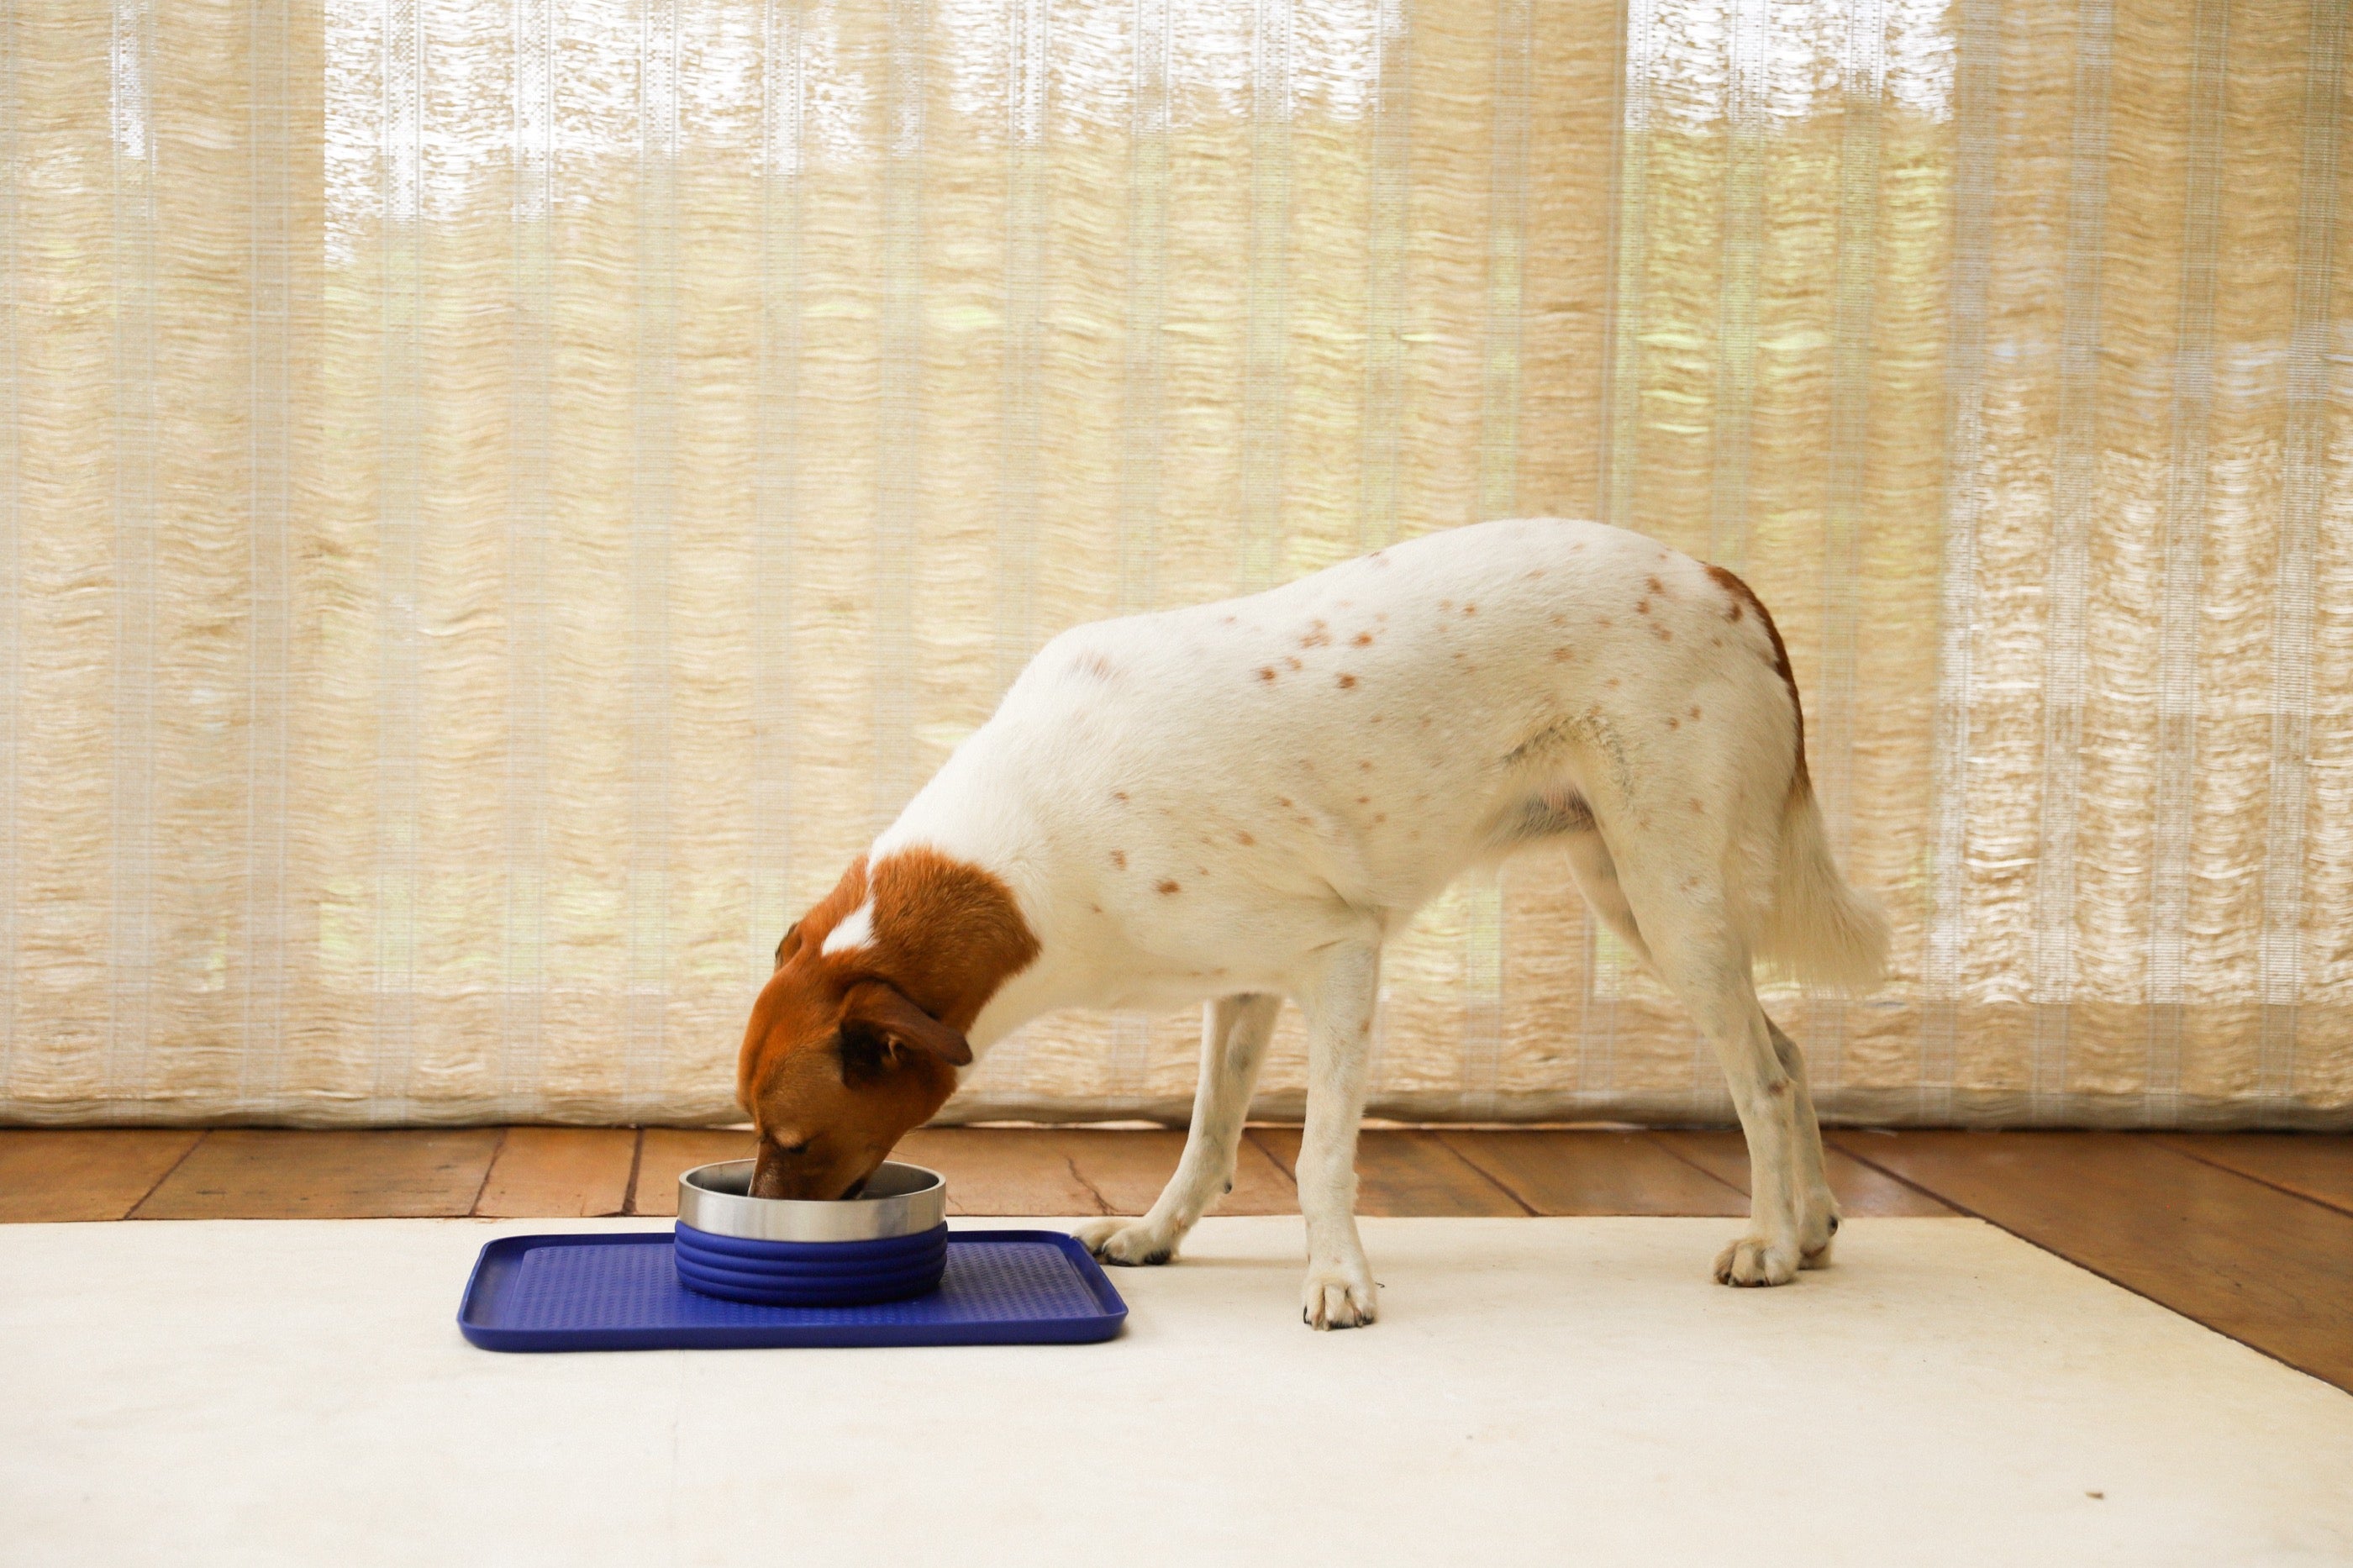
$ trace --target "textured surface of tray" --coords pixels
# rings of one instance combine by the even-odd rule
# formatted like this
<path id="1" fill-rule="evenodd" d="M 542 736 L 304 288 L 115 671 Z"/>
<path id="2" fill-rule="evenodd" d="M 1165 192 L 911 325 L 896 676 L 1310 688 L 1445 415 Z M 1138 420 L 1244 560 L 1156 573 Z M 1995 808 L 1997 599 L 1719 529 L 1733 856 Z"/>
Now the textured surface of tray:
<path id="1" fill-rule="evenodd" d="M 951 1237 L 945 1274 L 938 1290 L 909 1300 L 825 1309 L 769 1307 L 719 1300 L 683 1289 L 677 1280 L 672 1237 L 668 1232 L 509 1237 L 483 1247 L 461 1302 L 458 1323 L 468 1341 L 485 1349 L 522 1352 L 606 1350 L 1086 1342 L 1116 1335 L 1127 1309 L 1093 1258 L 1067 1234 L 1041 1230 L 963 1231 Z"/>

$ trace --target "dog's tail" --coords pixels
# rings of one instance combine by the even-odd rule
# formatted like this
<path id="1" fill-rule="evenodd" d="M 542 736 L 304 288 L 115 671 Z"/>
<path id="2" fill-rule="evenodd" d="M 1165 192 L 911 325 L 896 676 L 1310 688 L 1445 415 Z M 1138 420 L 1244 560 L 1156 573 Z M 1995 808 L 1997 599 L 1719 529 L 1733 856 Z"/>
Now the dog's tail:
<path id="1" fill-rule="evenodd" d="M 1888 922 L 1875 900 L 1847 884 L 1832 858 L 1821 814 L 1801 763 L 1785 800 L 1774 870 L 1772 899 L 1762 921 L 1757 955 L 1769 969 L 1812 985 L 1858 992 L 1874 987 L 1884 974 L 1890 941 Z"/>
<path id="2" fill-rule="evenodd" d="M 1890 942 L 1889 926 L 1876 901 L 1848 885 L 1835 863 L 1807 767 L 1803 708 L 1784 641 L 1767 608 L 1743 580 L 1722 566 L 1708 566 L 1707 572 L 1731 598 L 1733 621 L 1752 611 L 1767 644 L 1757 651 L 1767 654 L 1791 706 L 1790 766 L 1777 836 L 1760 834 L 1757 840 L 1773 844 L 1769 872 L 1770 896 L 1754 931 L 1753 954 L 1769 970 L 1808 984 L 1860 992 L 1874 987 L 1883 976 Z"/>

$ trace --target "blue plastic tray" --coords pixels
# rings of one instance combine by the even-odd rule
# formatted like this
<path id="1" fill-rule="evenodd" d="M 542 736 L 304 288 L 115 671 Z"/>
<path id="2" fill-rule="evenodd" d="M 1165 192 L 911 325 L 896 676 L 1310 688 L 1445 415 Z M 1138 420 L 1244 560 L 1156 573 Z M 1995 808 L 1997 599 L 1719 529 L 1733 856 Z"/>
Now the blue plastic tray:
<path id="1" fill-rule="evenodd" d="M 670 1231 L 509 1237 L 484 1246 L 461 1300 L 458 1323 L 466 1339 L 480 1348 L 508 1352 L 1091 1342 L 1115 1336 L 1126 1314 L 1125 1305 L 1095 1260 L 1070 1235 L 1040 1230 L 953 1232 L 942 1287 L 921 1298 L 862 1306 L 794 1309 L 738 1303 L 702 1296 L 678 1284 Z"/>

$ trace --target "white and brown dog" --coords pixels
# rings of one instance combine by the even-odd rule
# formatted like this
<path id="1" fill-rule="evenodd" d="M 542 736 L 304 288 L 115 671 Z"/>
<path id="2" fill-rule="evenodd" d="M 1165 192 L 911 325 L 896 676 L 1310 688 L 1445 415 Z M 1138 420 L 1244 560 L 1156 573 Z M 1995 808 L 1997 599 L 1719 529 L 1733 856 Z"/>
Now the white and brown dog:
<path id="1" fill-rule="evenodd" d="M 1826 1260 L 1837 1223 L 1800 1052 L 1761 1010 L 1751 979 L 1756 961 L 1818 984 L 1863 987 L 1879 977 L 1888 940 L 1883 920 L 1834 868 L 1806 771 L 1799 700 L 1780 637 L 1760 602 L 1735 575 L 1611 526 L 1547 519 L 1489 522 L 1426 536 L 1248 598 L 1082 626 L 1056 637 L 839 884 L 786 935 L 746 1029 L 738 1089 L 758 1129 L 757 1194 L 840 1198 L 950 1096 L 958 1069 L 1027 1019 L 1067 1007 L 1161 1009 L 1205 1002 L 1202 1069 L 1187 1143 L 1171 1183 L 1145 1217 L 1093 1222 L 1081 1235 L 1107 1261 L 1158 1264 L 1228 1187 L 1253 1085 L 1282 997 L 1303 1007 L 1311 1037 L 1306 1122 L 1296 1172 L 1309 1251 L 1303 1315 L 1317 1329 L 1370 1323 L 1377 1294 L 1354 1219 L 1354 1158 L 1384 943 L 1465 869 L 1539 842 L 1562 847 L 1593 910 L 1696 1016 L 1725 1068 L 1752 1156 L 1751 1225 L 1715 1261 L 1720 1281 L 1768 1286 Z"/>

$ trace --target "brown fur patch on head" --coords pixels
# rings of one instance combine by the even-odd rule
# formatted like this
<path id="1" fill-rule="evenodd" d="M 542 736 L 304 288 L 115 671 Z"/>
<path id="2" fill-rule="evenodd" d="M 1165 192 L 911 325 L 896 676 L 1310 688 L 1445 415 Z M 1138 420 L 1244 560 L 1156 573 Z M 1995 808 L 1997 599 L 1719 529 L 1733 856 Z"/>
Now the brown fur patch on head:
<path id="1" fill-rule="evenodd" d="M 995 991 L 1035 960 L 1039 947 L 1006 884 L 987 871 L 925 848 L 891 855 L 871 868 L 861 858 L 780 943 L 779 963 L 754 1005 L 738 1060 L 738 1096 L 758 1130 L 754 1195 L 839 1199 L 862 1184 L 903 1134 L 929 1119 L 955 1089 L 956 1069 L 973 1060 L 965 1033 Z M 833 929 L 860 908 L 870 908 L 871 940 L 828 954 L 822 950 Z"/>
<path id="2" fill-rule="evenodd" d="M 1794 767 L 1791 790 L 1810 789 L 1806 754 L 1802 705 L 1784 641 L 1769 612 L 1746 584 L 1734 573 L 1719 565 L 1709 564 L 1705 570 L 1730 598 L 1727 618 L 1736 623 L 1741 618 L 1744 608 L 1754 611 L 1767 636 L 1771 648 L 1773 668 L 1783 682 L 1790 698 L 1794 725 Z"/>

